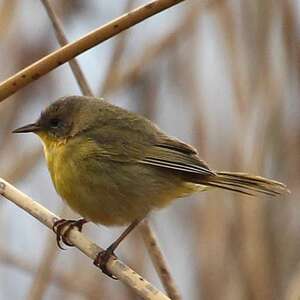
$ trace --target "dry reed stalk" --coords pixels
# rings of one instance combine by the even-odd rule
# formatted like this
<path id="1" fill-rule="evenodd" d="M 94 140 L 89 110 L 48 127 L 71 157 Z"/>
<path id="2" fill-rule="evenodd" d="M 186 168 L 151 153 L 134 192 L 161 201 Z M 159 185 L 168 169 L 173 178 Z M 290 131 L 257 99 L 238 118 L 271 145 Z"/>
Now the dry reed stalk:
<path id="1" fill-rule="evenodd" d="M 144 299 L 151 300 L 165 300 L 170 299 L 157 289 L 142 277 L 118 259 L 112 258 L 108 261 L 107 266 L 108 270 L 120 280 L 131 288 Z M 60 218 L 41 205 L 34 201 L 28 196 L 20 191 L 0 177 L 0 194 L 21 208 L 49 228 L 52 229 L 55 222 L 60 219 Z M 90 258 L 94 260 L 99 252 L 105 250 L 92 242 L 76 229 L 71 229 L 68 238 L 71 243 L 83 253 Z"/>
<path id="2" fill-rule="evenodd" d="M 173 279 L 165 258 L 158 244 L 157 238 L 154 232 L 151 228 L 148 220 L 144 220 L 140 225 L 139 228 L 141 232 L 146 246 L 152 262 L 169 297 L 173 300 L 178 300 L 182 299 L 178 291 L 175 283 Z"/>
<path id="3" fill-rule="evenodd" d="M 18 2 L 15 0 L 3 0 L 5 1 L 1 1 L 0 10 L 0 36 L 2 40 L 9 31 L 10 27 L 13 23 L 14 19 L 16 16 L 13 12 L 16 11 L 17 6 Z"/>
<path id="4" fill-rule="evenodd" d="M 0 84 L 0 102 L 5 100 L 5 99 L 25 86 L 63 64 L 78 55 L 125 30 L 160 12 L 173 6 L 185 0 L 154 0 L 127 13 L 100 27 L 74 42 L 67 45 L 55 51 L 15 74 Z"/>
<path id="5" fill-rule="evenodd" d="M 44 6 L 50 20 L 54 29 L 55 34 L 60 46 L 63 46 L 69 43 L 64 32 L 63 31 L 63 27 L 61 22 L 60 21 L 51 5 L 49 0 L 41 0 Z M 71 69 L 83 95 L 90 96 L 92 96 L 92 91 L 84 75 L 76 58 L 73 59 L 68 62 L 71 68 Z"/>
<path id="6" fill-rule="evenodd" d="M 300 66 L 300 62 L 299 55 L 300 57 L 299 46 L 299 39 L 300 29 L 298 25 L 298 16 L 297 14 L 298 10 L 295 2 L 282 0 L 281 3 L 281 8 L 283 16 L 283 25 L 282 25 L 285 53 L 286 57 L 285 58 L 287 62 L 288 68 L 296 72 L 299 78 Z M 295 79 L 291 75 L 291 79 Z"/>

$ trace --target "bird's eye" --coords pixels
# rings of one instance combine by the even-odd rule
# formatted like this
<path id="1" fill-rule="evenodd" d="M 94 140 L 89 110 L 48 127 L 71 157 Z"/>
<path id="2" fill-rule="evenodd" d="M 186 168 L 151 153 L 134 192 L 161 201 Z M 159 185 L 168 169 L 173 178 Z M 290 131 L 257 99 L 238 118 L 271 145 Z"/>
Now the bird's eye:
<path id="1" fill-rule="evenodd" d="M 54 118 L 50 120 L 50 125 L 52 128 L 56 128 L 60 126 L 61 122 L 61 120 L 57 118 Z"/>

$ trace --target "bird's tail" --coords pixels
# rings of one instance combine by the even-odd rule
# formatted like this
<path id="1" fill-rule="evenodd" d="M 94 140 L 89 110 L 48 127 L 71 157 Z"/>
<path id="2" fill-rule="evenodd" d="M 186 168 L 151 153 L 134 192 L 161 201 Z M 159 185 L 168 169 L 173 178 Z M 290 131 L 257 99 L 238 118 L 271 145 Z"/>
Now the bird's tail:
<path id="1" fill-rule="evenodd" d="M 250 175 L 245 173 L 226 172 L 220 171 L 222 172 L 216 172 L 216 175 L 207 176 L 206 178 L 201 180 L 201 184 L 205 185 L 233 191 L 245 194 L 254 196 L 260 193 L 273 196 L 276 196 L 284 193 L 289 192 L 286 185 L 280 182 L 268 179 L 263 177 Z"/>

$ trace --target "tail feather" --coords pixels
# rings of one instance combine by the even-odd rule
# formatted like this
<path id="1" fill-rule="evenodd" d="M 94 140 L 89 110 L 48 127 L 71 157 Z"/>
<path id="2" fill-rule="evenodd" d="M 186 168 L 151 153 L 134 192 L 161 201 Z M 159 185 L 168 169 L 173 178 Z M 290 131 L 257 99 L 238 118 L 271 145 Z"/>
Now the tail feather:
<path id="1" fill-rule="evenodd" d="M 212 176 L 208 176 L 203 180 L 201 180 L 204 185 L 216 187 L 233 191 L 249 195 L 254 196 L 258 193 L 274 196 L 280 195 L 289 191 L 283 183 L 258 176 L 255 176 L 244 173 L 224 172 L 216 172 L 216 175 Z"/>
<path id="2" fill-rule="evenodd" d="M 238 187 L 231 187 L 228 185 L 224 185 L 217 183 L 207 181 L 203 183 L 207 186 L 216 187 L 222 189 L 224 189 L 232 191 L 241 193 L 247 195 L 254 196 L 254 194 L 243 190 L 241 189 L 236 188 Z"/>

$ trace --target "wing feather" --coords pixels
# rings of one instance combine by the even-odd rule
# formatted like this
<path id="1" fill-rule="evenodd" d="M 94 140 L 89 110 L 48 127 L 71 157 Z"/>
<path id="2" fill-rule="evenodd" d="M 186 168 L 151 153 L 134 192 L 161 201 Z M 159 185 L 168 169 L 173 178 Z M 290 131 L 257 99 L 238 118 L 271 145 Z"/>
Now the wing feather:
<path id="1" fill-rule="evenodd" d="M 188 145 L 176 139 L 164 137 L 163 141 L 149 148 L 145 154 L 144 158 L 138 161 L 141 163 L 180 171 L 185 172 L 203 175 L 215 175 L 215 173 L 199 158 L 195 149 Z"/>

